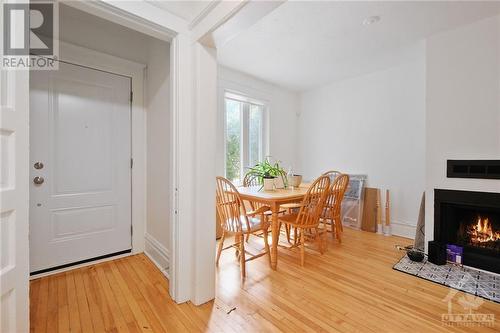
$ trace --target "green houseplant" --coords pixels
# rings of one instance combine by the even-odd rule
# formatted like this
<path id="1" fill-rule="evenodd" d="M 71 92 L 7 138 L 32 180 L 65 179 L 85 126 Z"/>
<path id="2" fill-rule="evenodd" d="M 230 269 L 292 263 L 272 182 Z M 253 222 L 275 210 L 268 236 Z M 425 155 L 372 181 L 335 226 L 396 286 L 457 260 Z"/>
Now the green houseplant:
<path id="1" fill-rule="evenodd" d="M 287 179 L 285 170 L 280 166 L 279 161 L 272 163 L 270 161 L 270 156 L 267 156 L 265 160 L 256 164 L 255 166 L 249 167 L 246 176 L 258 179 L 258 183 L 262 186 L 260 189 L 264 188 L 267 190 L 271 189 L 269 187 L 265 187 L 265 180 L 272 179 L 273 181 L 279 177 L 280 177 L 285 187 L 287 183 Z"/>

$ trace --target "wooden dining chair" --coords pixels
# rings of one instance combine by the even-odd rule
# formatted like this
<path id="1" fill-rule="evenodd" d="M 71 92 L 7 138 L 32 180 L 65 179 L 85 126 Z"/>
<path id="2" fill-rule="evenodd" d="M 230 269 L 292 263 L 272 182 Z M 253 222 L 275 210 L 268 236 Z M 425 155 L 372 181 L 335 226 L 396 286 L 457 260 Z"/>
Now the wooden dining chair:
<path id="1" fill-rule="evenodd" d="M 344 196 L 344 195 L 349 183 L 349 176 L 346 174 L 338 174 L 335 178 L 331 185 L 329 193 L 325 204 L 325 208 L 322 212 L 321 218 L 324 223 L 325 230 L 328 230 L 328 223 L 331 227 L 332 236 L 341 242 L 341 234 L 343 231 L 341 216 L 341 206 Z"/>
<path id="2" fill-rule="evenodd" d="M 337 176 L 342 174 L 342 172 L 335 170 L 330 170 L 325 172 L 321 175 L 326 175 L 330 177 L 331 184 L 333 184 L 334 181 Z M 343 226 L 342 225 L 340 226 L 342 233 L 343 231 Z"/>
<path id="3" fill-rule="evenodd" d="M 308 233 L 307 236 L 317 241 L 320 253 L 324 254 L 325 244 L 324 234 L 325 229 L 319 228 L 320 217 L 324 207 L 330 188 L 330 178 L 327 176 L 321 176 L 314 181 L 306 193 L 304 198 L 300 206 L 298 213 L 294 213 L 286 214 L 278 218 L 280 223 L 293 227 L 298 233 L 294 240 L 294 244 L 289 248 L 300 247 L 300 261 L 302 267 L 304 265 L 306 232 Z"/>
<path id="4" fill-rule="evenodd" d="M 333 183 L 334 180 L 337 176 L 343 174 L 340 172 L 335 170 L 332 170 L 325 172 L 321 175 L 329 176 L 330 177 L 330 181 Z"/>
<path id="5" fill-rule="evenodd" d="M 219 242 L 216 259 L 216 265 L 218 265 L 220 257 L 222 251 L 230 248 L 235 248 L 237 256 L 240 262 L 241 276 L 243 279 L 246 275 L 246 262 L 268 254 L 269 264 L 271 261 L 268 240 L 268 231 L 269 225 L 265 217 L 264 212 L 269 210 L 269 207 L 264 206 L 252 211 L 246 211 L 245 207 L 239 193 L 234 185 L 228 179 L 221 177 L 216 177 L 216 206 L 220 219 L 222 230 L 222 236 Z M 264 252 L 254 255 L 246 251 L 244 237 L 257 231 L 263 231 L 265 250 Z M 225 239 L 228 234 L 234 234 L 235 238 L 235 243 L 224 248 L 224 243 Z M 247 253 L 251 256 L 246 258 Z"/>

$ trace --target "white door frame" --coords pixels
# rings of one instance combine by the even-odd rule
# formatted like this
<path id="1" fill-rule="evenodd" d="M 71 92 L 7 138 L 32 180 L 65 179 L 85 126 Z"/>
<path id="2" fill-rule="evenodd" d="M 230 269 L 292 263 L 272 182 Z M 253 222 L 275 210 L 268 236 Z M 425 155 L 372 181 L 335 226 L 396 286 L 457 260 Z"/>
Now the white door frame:
<path id="1" fill-rule="evenodd" d="M 96 260 L 89 262 L 30 276 L 31 279 L 54 274 L 65 271 L 139 253 L 143 252 L 145 244 L 144 238 L 146 219 L 146 186 L 147 182 L 146 177 L 146 122 L 147 116 L 144 104 L 144 72 L 147 65 L 134 62 L 114 56 L 64 42 L 60 42 L 60 60 L 70 63 L 126 76 L 131 78 L 133 96 L 131 113 L 132 133 L 131 131 L 132 143 L 132 153 L 133 163 L 131 184 L 132 184 L 131 208 L 132 210 L 132 226 L 133 230 L 132 239 L 132 250 L 130 254 L 123 254 L 104 259 Z"/>

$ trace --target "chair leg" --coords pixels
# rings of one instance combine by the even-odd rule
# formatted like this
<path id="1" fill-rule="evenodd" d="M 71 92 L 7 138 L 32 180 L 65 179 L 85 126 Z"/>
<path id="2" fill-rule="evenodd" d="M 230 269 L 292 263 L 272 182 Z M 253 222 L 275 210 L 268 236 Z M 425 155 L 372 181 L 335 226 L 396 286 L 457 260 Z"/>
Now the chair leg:
<path id="1" fill-rule="evenodd" d="M 341 239 L 342 227 L 340 221 L 337 219 L 335 219 L 335 225 L 336 237 L 339 242 L 340 243 L 341 243 Z"/>
<path id="2" fill-rule="evenodd" d="M 291 226 L 287 224 L 285 224 L 285 227 L 286 235 L 288 243 L 291 243 L 290 234 L 290 232 Z"/>
<path id="3" fill-rule="evenodd" d="M 235 255 L 238 259 L 240 255 L 240 240 L 242 236 L 243 235 L 235 234 L 234 238 L 236 247 L 235 248 Z"/>
<path id="4" fill-rule="evenodd" d="M 263 229 L 264 240 L 265 250 L 267 253 L 268 258 L 270 267 L 272 263 L 271 260 L 271 255 L 268 240 L 268 229 L 267 227 Z"/>
<path id="5" fill-rule="evenodd" d="M 241 235 L 240 250 L 240 262 L 241 278 L 244 279 L 246 275 L 246 270 L 245 263 L 246 265 L 245 256 L 245 250 L 244 246 L 245 242 L 243 240 L 244 235 Z"/>
<path id="6" fill-rule="evenodd" d="M 323 237 L 323 233 L 320 233 L 319 229 L 317 227 L 316 230 L 316 236 L 318 244 L 320 254 L 324 254 L 324 248 Z"/>
<path id="7" fill-rule="evenodd" d="M 326 236 L 326 231 L 324 231 L 321 236 L 323 249 L 323 253 L 327 252 L 328 248 L 327 240 Z"/>
<path id="8" fill-rule="evenodd" d="M 246 235 L 246 237 L 245 241 L 248 243 L 249 242 L 250 234 L 250 233 Z"/>
<path id="9" fill-rule="evenodd" d="M 219 261 L 223 247 L 223 245 L 225 238 L 225 233 L 223 230 L 221 238 L 219 242 L 217 253 L 216 262 L 217 267 L 219 263 Z"/>
<path id="10" fill-rule="evenodd" d="M 301 266 L 304 266 L 305 248 L 304 236 L 305 230 L 301 230 L 300 235 L 300 248 L 301 262 Z"/>

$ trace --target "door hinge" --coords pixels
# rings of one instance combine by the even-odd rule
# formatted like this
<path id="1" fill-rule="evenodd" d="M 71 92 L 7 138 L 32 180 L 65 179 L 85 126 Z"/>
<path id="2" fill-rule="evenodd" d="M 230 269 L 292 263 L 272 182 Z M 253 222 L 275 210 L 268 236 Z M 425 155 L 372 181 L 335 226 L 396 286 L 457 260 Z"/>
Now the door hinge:
<path id="1" fill-rule="evenodd" d="M 132 170 L 133 166 L 133 158 L 131 158 L 130 161 L 130 167 Z"/>
<path id="2" fill-rule="evenodd" d="M 133 225 L 131 225 L 130 232 L 131 230 L 131 234 L 133 237 Z"/>
<path id="3" fill-rule="evenodd" d="M 133 102 L 133 91 L 131 91 L 130 94 L 130 102 Z"/>

